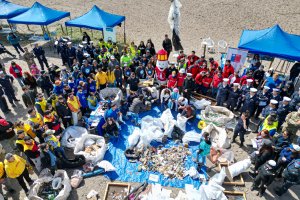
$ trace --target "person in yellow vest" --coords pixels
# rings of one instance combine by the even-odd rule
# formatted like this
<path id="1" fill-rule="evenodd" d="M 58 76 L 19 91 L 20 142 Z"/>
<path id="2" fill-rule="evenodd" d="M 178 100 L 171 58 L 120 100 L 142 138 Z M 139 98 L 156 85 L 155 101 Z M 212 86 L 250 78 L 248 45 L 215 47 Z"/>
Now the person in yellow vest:
<path id="1" fill-rule="evenodd" d="M 33 182 L 34 181 L 30 178 L 29 173 L 27 169 L 29 166 L 26 162 L 26 160 L 17 155 L 14 155 L 10 153 L 7 153 L 5 157 L 4 163 L 5 167 L 5 171 L 8 178 L 17 179 L 17 180 L 25 192 L 28 193 L 29 190 L 28 189 L 25 183 L 24 178 L 28 184 L 31 185 Z"/>
<path id="2" fill-rule="evenodd" d="M 29 125 L 34 129 L 32 130 L 36 129 L 34 127 L 35 125 L 39 125 L 39 126 L 41 129 L 44 125 L 43 118 L 41 114 L 36 112 L 37 111 L 33 108 L 34 109 L 29 109 L 28 111 L 29 117 L 28 122 L 29 120 Z"/>
<path id="3" fill-rule="evenodd" d="M 87 97 L 88 105 L 90 110 L 93 111 L 96 109 L 99 102 L 97 98 L 96 97 L 94 92 L 90 92 L 90 94 L 88 98 Z"/>
<path id="4" fill-rule="evenodd" d="M 99 44 L 100 50 L 103 46 L 106 47 L 107 47 L 107 45 L 105 41 L 104 42 L 103 38 L 100 38 L 99 41 L 98 46 Z"/>
<path id="5" fill-rule="evenodd" d="M 44 97 L 43 94 L 39 93 L 40 94 L 37 94 L 36 102 L 35 103 L 35 107 L 38 113 L 40 113 L 43 117 L 43 115 L 46 110 L 46 106 L 47 102 Z"/>
<path id="6" fill-rule="evenodd" d="M 17 122 L 14 124 L 14 128 L 15 126 L 17 133 L 20 130 L 24 131 L 27 134 L 25 135 L 29 135 L 32 139 L 36 139 L 36 135 L 31 126 L 27 123 L 25 123 L 21 121 Z"/>
<path id="7" fill-rule="evenodd" d="M 108 84 L 108 87 L 114 87 L 115 85 L 115 81 L 116 81 L 114 69 L 113 67 L 109 67 L 106 73 L 108 78 L 108 82 L 107 80 Z"/>
<path id="8" fill-rule="evenodd" d="M 26 135 L 24 131 L 22 130 L 18 130 L 17 133 L 17 138 L 15 143 L 17 148 L 20 152 L 23 152 L 24 150 L 24 142 L 25 144 L 24 138 Z"/>
<path id="9" fill-rule="evenodd" d="M 62 148 L 59 140 L 60 136 L 56 136 L 52 135 L 56 132 L 53 130 L 49 129 L 45 132 L 44 137 L 44 139 L 46 143 L 50 146 L 52 150 L 55 154 L 57 157 L 61 157 L 61 156 L 66 159 L 68 160 L 68 159 L 65 154 L 65 152 L 63 148 L 63 146 Z"/>
<path id="10" fill-rule="evenodd" d="M 73 92 L 68 95 L 67 104 L 70 109 L 72 113 L 73 124 L 75 127 L 78 123 L 78 121 L 80 110 L 81 105 L 79 100 L 77 96 L 74 96 Z"/>
<path id="11" fill-rule="evenodd" d="M 96 88 L 101 90 L 105 88 L 106 88 L 107 83 L 108 79 L 107 74 L 104 72 L 103 72 L 101 68 L 98 68 L 98 71 L 95 77 L 96 83 Z"/>
<path id="12" fill-rule="evenodd" d="M 52 105 L 53 109 L 55 110 L 56 103 L 58 102 L 58 96 L 57 95 L 53 93 L 54 94 L 50 94 L 52 95 L 47 99 L 47 103 Z"/>
<path id="13" fill-rule="evenodd" d="M 44 114 L 44 124 L 47 125 L 48 128 L 53 130 L 55 131 L 55 135 L 59 135 L 62 132 L 61 123 L 58 116 L 52 114 L 54 113 L 50 112 L 52 111 L 46 110 Z"/>
<path id="14" fill-rule="evenodd" d="M 8 193 L 12 194 L 16 191 L 13 189 L 12 188 L 12 184 L 11 184 L 9 179 L 7 179 L 4 167 L 4 163 L 2 162 L 0 162 L 0 194 L 3 194 L 4 199 L 7 199 L 6 196 L 2 190 L 2 185 L 4 185 L 6 189 L 5 189 Z"/>
<path id="15" fill-rule="evenodd" d="M 51 112 L 51 114 L 55 115 L 56 117 L 57 115 L 57 113 L 54 105 L 54 108 L 52 103 L 47 103 L 46 108 L 46 112 L 47 110 Z M 56 101 L 55 105 L 57 103 Z"/>
<path id="16" fill-rule="evenodd" d="M 42 165 L 41 161 L 40 150 L 37 142 L 32 139 L 28 136 L 25 136 L 24 139 L 24 143 L 23 150 L 28 159 L 30 159 L 34 164 L 35 168 L 37 171 L 38 174 L 42 169 Z"/>

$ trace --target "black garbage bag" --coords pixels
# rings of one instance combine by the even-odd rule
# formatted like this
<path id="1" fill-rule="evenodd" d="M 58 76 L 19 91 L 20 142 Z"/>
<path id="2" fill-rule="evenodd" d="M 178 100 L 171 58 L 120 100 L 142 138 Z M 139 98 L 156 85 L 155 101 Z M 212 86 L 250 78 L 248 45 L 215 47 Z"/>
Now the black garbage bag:
<path id="1" fill-rule="evenodd" d="M 182 140 L 183 136 L 184 136 L 184 132 L 177 126 L 175 125 L 172 134 L 171 132 L 172 139 L 177 140 Z"/>
<path id="2" fill-rule="evenodd" d="M 62 157 L 58 159 L 57 160 L 57 168 L 60 169 L 73 168 L 77 168 L 83 166 L 85 163 L 85 157 L 82 155 L 76 155 L 74 159 L 72 160 L 68 160 Z"/>

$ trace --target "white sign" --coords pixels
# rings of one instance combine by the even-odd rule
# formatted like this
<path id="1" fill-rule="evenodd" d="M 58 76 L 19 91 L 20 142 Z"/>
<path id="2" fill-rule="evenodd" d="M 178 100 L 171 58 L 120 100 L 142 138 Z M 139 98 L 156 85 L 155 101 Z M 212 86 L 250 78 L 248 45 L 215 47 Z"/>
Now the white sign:
<path id="1" fill-rule="evenodd" d="M 114 27 L 107 27 L 103 29 L 104 37 L 104 41 L 107 42 L 109 40 L 113 41 L 111 42 L 116 42 L 116 28 Z"/>
<path id="2" fill-rule="evenodd" d="M 159 176 L 154 174 L 150 174 L 149 176 L 149 180 L 154 182 L 158 182 L 159 180 Z"/>
<path id="3" fill-rule="evenodd" d="M 231 61 L 231 65 L 233 66 L 235 71 L 237 71 L 242 68 L 246 60 L 248 52 L 247 50 L 238 49 L 234 48 L 228 48 L 226 59 Z"/>

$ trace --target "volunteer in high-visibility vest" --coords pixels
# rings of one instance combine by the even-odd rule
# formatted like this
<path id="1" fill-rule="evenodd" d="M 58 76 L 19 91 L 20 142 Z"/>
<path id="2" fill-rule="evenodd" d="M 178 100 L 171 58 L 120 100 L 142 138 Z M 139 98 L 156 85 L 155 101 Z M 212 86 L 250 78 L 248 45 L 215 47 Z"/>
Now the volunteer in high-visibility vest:
<path id="1" fill-rule="evenodd" d="M 44 137 L 45 141 L 51 148 L 55 154 L 56 156 L 61 157 L 61 156 L 68 160 L 65 154 L 65 152 L 63 148 L 60 143 L 59 138 L 61 137 L 57 136 L 52 135 L 56 132 L 53 130 L 49 129 L 45 132 Z"/>
<path id="2" fill-rule="evenodd" d="M 39 172 L 40 172 L 42 168 L 40 152 L 39 150 L 38 143 L 32 139 L 28 136 L 26 136 L 25 135 L 24 140 L 23 150 L 28 159 L 29 159 L 33 162 L 35 167 L 38 173 Z"/>
<path id="3" fill-rule="evenodd" d="M 14 188 L 13 190 L 12 188 L 12 184 L 11 184 L 9 179 L 7 179 L 6 173 L 4 167 L 4 163 L 2 162 L 0 162 L 0 194 L 3 194 L 4 198 L 5 199 L 9 199 L 5 197 L 8 195 L 6 194 L 5 196 L 4 193 L 2 190 L 2 185 L 6 186 L 5 187 L 5 191 L 6 189 L 7 193 L 10 193 L 11 194 L 15 192 Z"/>
<path id="4" fill-rule="evenodd" d="M 106 88 L 107 83 L 108 79 L 107 74 L 104 72 L 103 72 L 101 68 L 98 68 L 98 71 L 95 77 L 96 83 L 97 90 L 98 89 L 102 90 L 102 89 Z"/>
<path id="5" fill-rule="evenodd" d="M 35 106 L 36 109 L 38 113 L 40 113 L 42 116 L 46 110 L 46 106 L 47 102 L 44 97 L 43 94 L 39 93 L 41 94 L 38 94 L 36 99 Z"/>
<path id="6" fill-rule="evenodd" d="M 5 171 L 8 178 L 13 178 L 17 179 L 19 183 L 25 192 L 28 193 L 29 190 L 28 189 L 25 183 L 24 178 L 29 185 L 33 184 L 33 180 L 29 177 L 29 173 L 27 169 L 28 165 L 26 162 L 26 160 L 17 155 L 14 155 L 10 153 L 7 153 L 5 157 L 4 163 L 5 167 Z"/>
<path id="7" fill-rule="evenodd" d="M 59 120 L 58 116 L 53 115 L 51 112 L 52 111 L 46 110 L 44 114 L 44 124 L 48 126 L 48 128 L 53 130 L 55 131 L 55 135 L 59 135 L 60 134 L 62 130 L 60 121 Z"/>
<path id="8" fill-rule="evenodd" d="M 31 109 L 29 110 L 28 111 L 29 117 L 28 122 L 29 120 L 29 125 L 34 129 L 32 130 L 38 129 L 42 129 L 44 125 L 43 118 L 41 114 L 37 113 L 35 109 Z M 38 126 L 38 128 L 35 128 L 35 126 Z"/>
<path id="9" fill-rule="evenodd" d="M 35 133 L 30 125 L 30 124 L 22 122 L 23 121 L 18 121 L 20 122 L 16 122 L 14 126 L 15 126 L 16 130 L 17 131 L 21 130 L 23 131 L 33 139 L 37 138 L 36 137 L 36 134 Z"/>
<path id="10" fill-rule="evenodd" d="M 67 96 L 69 96 L 67 100 L 68 107 L 69 107 L 72 113 L 73 124 L 75 127 L 78 123 L 78 113 L 79 115 L 81 105 L 79 100 L 77 96 L 73 96 L 75 95 L 72 93 L 71 93 Z"/>
<path id="11" fill-rule="evenodd" d="M 17 148 L 20 152 L 23 152 L 24 150 L 24 145 L 25 141 L 24 143 L 24 138 L 26 135 L 24 131 L 22 130 L 18 130 L 17 133 L 17 138 L 15 143 Z"/>

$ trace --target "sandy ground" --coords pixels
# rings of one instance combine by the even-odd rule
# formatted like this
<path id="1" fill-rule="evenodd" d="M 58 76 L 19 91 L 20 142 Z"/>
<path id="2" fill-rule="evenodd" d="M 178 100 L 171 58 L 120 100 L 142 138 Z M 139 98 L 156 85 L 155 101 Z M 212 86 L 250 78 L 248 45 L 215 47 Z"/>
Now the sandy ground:
<path id="1" fill-rule="evenodd" d="M 201 38 L 211 37 L 216 42 L 222 39 L 226 40 L 230 45 L 235 47 L 238 43 L 242 29 L 261 29 L 272 26 L 277 23 L 285 30 L 291 33 L 300 34 L 300 13 L 299 0 L 291 0 L 287 1 L 275 0 L 250 0 L 246 1 L 230 0 L 217 0 L 213 1 L 195 0 L 182 1 L 183 6 L 181 10 L 181 38 L 184 49 L 188 53 L 192 50 L 196 50 L 197 54 L 201 54 L 202 50 L 200 47 Z M 126 32 L 128 41 L 133 41 L 137 44 L 142 40 L 146 41 L 149 37 L 153 41 L 157 50 L 161 48 L 161 44 L 165 33 L 171 35 L 167 19 L 170 2 L 166 0 L 162 1 L 155 0 L 149 1 L 144 0 L 136 1 L 131 0 L 125 1 L 112 0 L 108 1 L 93 0 L 79 1 L 81 0 L 64 1 L 52 0 L 48 1 L 42 0 L 40 2 L 47 6 L 58 9 L 71 12 L 71 17 L 74 18 L 86 12 L 95 4 L 107 11 L 126 16 Z M 77 190 L 73 190 L 69 199 L 85 199 L 85 195 L 92 189 L 97 190 L 102 198 L 108 180 L 101 176 L 91 178 L 87 178 L 84 182 Z M 247 193 L 247 199 L 251 200 L 258 199 L 300 199 L 299 190 L 299 186 L 293 187 L 285 196 L 278 198 L 273 196 L 272 188 L 267 192 L 263 198 L 257 198 L 256 193 L 249 190 L 252 180 L 247 174 L 243 174 L 246 183 L 246 187 L 241 187 L 225 188 L 229 190 L 233 189 L 237 191 L 243 191 Z M 26 107 L 21 103 L 14 109 L 12 113 L 5 116 L 9 121 L 26 120 Z M 247 151 L 251 151 L 250 148 L 239 149 L 237 144 L 233 144 L 232 149 L 235 153 L 237 161 L 247 157 Z M 53 51 L 53 49 L 47 49 L 48 61 L 60 65 L 61 61 Z M 12 2 L 30 6 L 36 1 L 32 0 L 23 1 L 18 0 Z M 21 59 L 16 59 L 17 63 L 27 70 L 27 64 Z M 15 83 L 18 98 L 21 99 L 21 90 L 18 84 Z M 22 191 L 13 199 L 24 199 L 24 194 Z M 19 31 L 23 33 L 28 33 L 25 26 L 20 26 Z M 246 140 L 250 145 L 250 139 L 255 136 L 251 134 L 246 136 Z M 31 26 L 31 30 L 40 31 L 40 27 Z M 54 30 L 58 24 L 50 26 L 50 30 Z M 0 34 L 0 42 L 6 39 Z M 4 59 L 4 63 L 8 63 L 12 59 Z M 175 194 L 180 190 L 171 188 Z M 16 52 L 10 47 L 7 47 L 14 53 Z M 218 53 L 210 56 L 218 57 Z M 210 174 L 215 173 L 214 168 Z M 30 44 L 26 45 L 31 49 Z M 121 31 L 123 27 L 117 29 Z M 19 191 L 20 187 L 16 186 Z"/>

